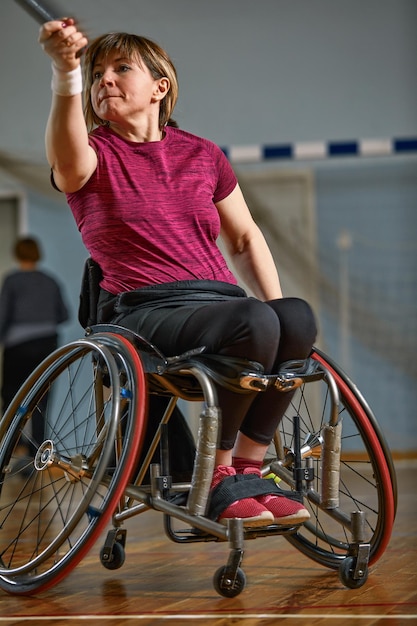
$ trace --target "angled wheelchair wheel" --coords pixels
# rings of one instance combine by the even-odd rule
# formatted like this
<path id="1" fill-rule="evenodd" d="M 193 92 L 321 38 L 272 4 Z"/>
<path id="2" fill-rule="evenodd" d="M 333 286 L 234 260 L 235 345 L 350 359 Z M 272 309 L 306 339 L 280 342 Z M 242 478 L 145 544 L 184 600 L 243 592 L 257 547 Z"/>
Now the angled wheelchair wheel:
<path id="1" fill-rule="evenodd" d="M 314 349 L 311 357 L 320 363 L 323 372 L 330 372 L 337 387 L 339 398 L 338 417 L 342 422 L 340 473 L 338 484 L 337 505 L 331 508 L 325 506 L 322 499 L 323 477 L 322 471 L 323 455 L 322 437 L 325 425 L 330 420 L 331 406 L 331 393 L 329 380 L 325 376 L 320 380 L 303 384 L 294 394 L 289 407 L 280 425 L 275 444 L 278 455 L 278 464 L 271 463 L 278 483 L 283 489 L 294 488 L 293 470 L 294 464 L 294 442 L 293 423 L 295 414 L 299 416 L 302 452 L 306 465 L 314 470 L 310 482 L 304 483 L 304 504 L 312 517 L 299 528 L 296 534 L 286 535 L 286 539 L 307 556 L 327 567 L 338 569 L 349 554 L 351 541 L 350 522 L 352 512 L 363 511 L 365 515 L 364 541 L 370 544 L 369 564 L 375 563 L 384 553 L 390 538 L 396 512 L 397 490 L 395 473 L 391 455 L 382 433 L 371 410 L 353 383 L 324 353 Z"/>
<path id="2" fill-rule="evenodd" d="M 96 339 L 85 338 L 60 348 L 44 361 L 29 378 L 15 397 L 0 424 L 0 588 L 15 594 L 30 594 L 48 589 L 69 574 L 91 548 L 104 529 L 122 497 L 124 489 L 134 468 L 145 428 L 146 389 L 144 373 L 137 352 L 127 340 L 121 338 L 110 347 Z M 31 431 L 31 423 L 39 414 L 45 423 L 42 441 L 34 441 Z"/>

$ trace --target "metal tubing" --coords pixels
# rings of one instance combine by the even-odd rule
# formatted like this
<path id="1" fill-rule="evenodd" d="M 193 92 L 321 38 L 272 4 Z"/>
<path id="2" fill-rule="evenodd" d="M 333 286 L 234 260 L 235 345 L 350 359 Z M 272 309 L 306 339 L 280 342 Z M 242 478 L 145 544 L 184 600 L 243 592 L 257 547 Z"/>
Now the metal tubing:
<path id="1" fill-rule="evenodd" d="M 322 478 L 322 506 L 327 509 L 337 508 L 339 504 L 340 459 L 341 453 L 341 444 L 342 422 L 340 421 L 336 426 L 329 424 L 325 425 L 322 432 L 323 438 Z"/>
<path id="2" fill-rule="evenodd" d="M 187 503 L 187 511 L 192 515 L 205 515 L 214 467 L 220 424 L 221 413 L 218 406 L 217 393 L 211 378 L 204 372 L 198 368 L 194 367 L 185 370 L 181 370 L 181 373 L 192 374 L 198 381 L 202 389 L 205 401 L 205 406 L 203 410 L 200 414 L 199 432 L 198 432 L 196 452 L 190 490 Z"/>

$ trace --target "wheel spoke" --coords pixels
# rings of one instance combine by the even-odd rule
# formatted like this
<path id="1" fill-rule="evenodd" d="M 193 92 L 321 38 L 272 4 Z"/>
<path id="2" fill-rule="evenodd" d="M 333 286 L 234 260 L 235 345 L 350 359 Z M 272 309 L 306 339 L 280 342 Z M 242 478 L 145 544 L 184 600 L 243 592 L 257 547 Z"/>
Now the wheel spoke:
<path id="1" fill-rule="evenodd" d="M 346 556 L 351 539 L 350 532 L 350 514 L 358 510 L 366 512 L 367 541 L 371 543 L 371 561 L 377 560 L 383 552 L 389 539 L 393 521 L 393 479 L 390 474 L 390 460 L 387 456 L 387 451 L 381 443 L 382 437 L 375 419 L 359 393 L 342 372 L 335 370 L 322 353 L 312 355 L 319 360 L 323 368 L 323 373 L 330 372 L 336 383 L 340 395 L 339 417 L 342 421 L 341 455 L 339 489 L 339 507 L 329 511 L 321 504 L 322 478 L 322 457 L 319 446 L 309 461 L 314 469 L 314 493 L 310 483 L 304 503 L 311 513 L 311 519 L 301 527 L 295 535 L 290 535 L 286 538 L 308 556 L 326 566 L 336 568 Z M 293 415 L 300 416 L 301 442 L 313 434 L 319 435 L 330 419 L 332 406 L 327 379 L 325 374 L 320 382 L 306 383 L 296 392 L 279 428 L 280 449 L 293 450 Z M 277 471 L 281 479 L 285 483 L 285 472 Z M 279 483 L 285 489 L 286 484 Z M 289 488 L 292 483 L 288 481 Z"/>
<path id="2" fill-rule="evenodd" d="M 28 380 L 4 417 L 8 424 L 1 427 L 0 478 L 0 586 L 9 591 L 26 594 L 47 588 L 72 570 L 98 537 L 121 498 L 141 442 L 145 416 L 145 379 L 139 356 L 126 340 L 116 341 L 116 347 L 107 347 L 93 338 L 72 343 L 60 349 L 42 364 Z M 30 433 L 32 418 L 40 414 L 45 418 L 45 440 L 36 443 Z M 122 431 L 126 437 L 121 446 L 118 440 Z"/>

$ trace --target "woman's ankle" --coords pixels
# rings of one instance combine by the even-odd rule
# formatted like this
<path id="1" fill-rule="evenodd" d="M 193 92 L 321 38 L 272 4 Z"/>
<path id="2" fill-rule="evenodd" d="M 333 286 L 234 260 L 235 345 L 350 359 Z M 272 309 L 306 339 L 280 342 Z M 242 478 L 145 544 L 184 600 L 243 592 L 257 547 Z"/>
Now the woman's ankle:
<path id="1" fill-rule="evenodd" d="M 262 461 L 244 458 L 242 457 L 234 457 L 232 462 L 237 474 L 242 474 L 247 467 L 255 468 L 261 470 L 262 465 Z"/>

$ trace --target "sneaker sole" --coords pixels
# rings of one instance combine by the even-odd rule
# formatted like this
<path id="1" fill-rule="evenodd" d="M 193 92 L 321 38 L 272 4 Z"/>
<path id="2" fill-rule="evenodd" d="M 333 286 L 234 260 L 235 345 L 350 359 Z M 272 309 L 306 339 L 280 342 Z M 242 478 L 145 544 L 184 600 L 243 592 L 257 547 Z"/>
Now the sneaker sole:
<path id="1" fill-rule="evenodd" d="M 266 510 L 262 515 L 249 518 L 235 518 L 238 519 L 242 519 L 243 525 L 245 527 L 259 527 L 268 526 L 274 523 L 274 519 L 272 513 Z M 218 521 L 223 525 L 227 525 L 228 520 L 234 518 L 223 518 Z"/>
<path id="2" fill-rule="evenodd" d="M 306 510 L 301 510 L 294 514 L 280 518 L 274 518 L 274 523 L 278 525 L 284 526 L 297 524 L 301 524 L 310 519 L 310 513 Z"/>

